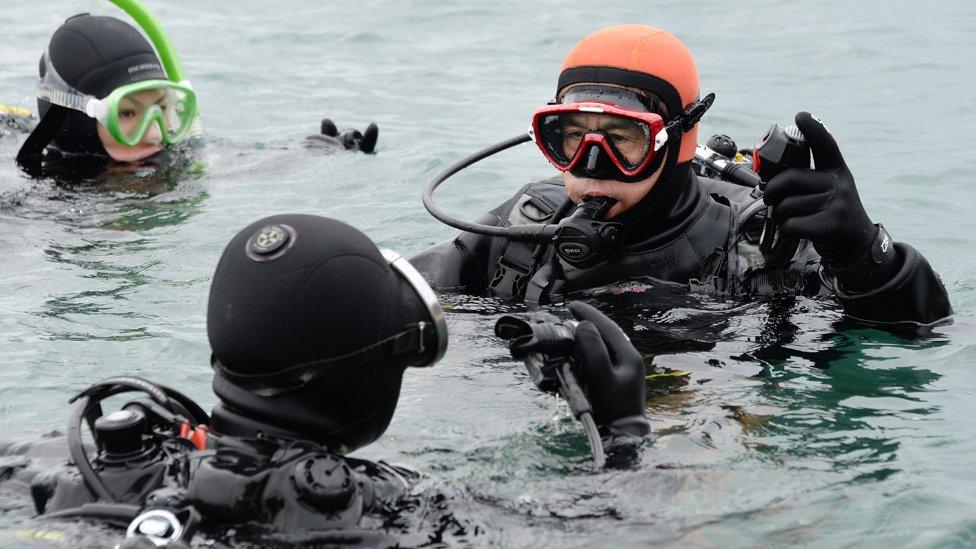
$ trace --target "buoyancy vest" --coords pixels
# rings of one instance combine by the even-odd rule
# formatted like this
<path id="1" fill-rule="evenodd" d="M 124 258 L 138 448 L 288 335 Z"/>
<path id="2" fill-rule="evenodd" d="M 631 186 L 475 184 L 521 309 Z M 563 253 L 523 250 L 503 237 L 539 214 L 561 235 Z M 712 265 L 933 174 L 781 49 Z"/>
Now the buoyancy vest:
<path id="1" fill-rule="evenodd" d="M 488 260 L 490 293 L 509 300 L 524 300 L 530 303 L 547 303 L 576 292 L 638 278 L 648 278 L 686 284 L 693 293 L 724 296 L 819 293 L 819 256 L 805 240 L 786 268 L 768 269 L 757 244 L 765 207 L 750 189 L 718 180 L 691 176 L 688 181 L 685 200 L 689 202 L 688 213 L 665 233 L 637 242 L 626 242 L 621 253 L 596 266 L 586 269 L 578 269 L 560 260 L 551 246 L 513 242 L 500 238 L 492 239 Z M 499 214 L 501 226 L 515 226 L 533 223 L 557 222 L 556 213 L 569 199 L 560 180 L 556 178 L 524 186 Z"/>

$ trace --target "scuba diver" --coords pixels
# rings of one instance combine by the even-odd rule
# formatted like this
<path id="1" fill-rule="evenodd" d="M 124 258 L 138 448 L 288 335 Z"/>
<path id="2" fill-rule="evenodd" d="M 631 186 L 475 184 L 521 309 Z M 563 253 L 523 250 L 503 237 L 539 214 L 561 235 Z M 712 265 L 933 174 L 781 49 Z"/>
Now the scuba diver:
<path id="1" fill-rule="evenodd" d="M 392 420 L 406 367 L 433 366 L 445 353 L 448 335 L 444 315 L 433 291 L 411 264 L 394 252 L 379 249 L 366 235 L 340 221 L 308 215 L 277 215 L 257 221 L 238 233 L 225 248 L 215 272 L 208 303 L 207 330 L 212 350 L 213 389 L 219 399 L 210 415 L 178 391 L 135 377 L 112 377 L 74 396 L 66 437 L 72 463 L 34 476 L 30 486 L 37 513 L 46 518 L 89 518 L 129 528 L 122 547 L 187 546 L 197 527 L 219 534 L 232 527 L 238 536 L 264 537 L 263 542 L 298 540 L 305 543 L 365 542 L 392 546 L 396 539 L 372 538 L 358 527 L 365 516 L 395 512 L 394 502 L 409 489 L 417 475 L 406 469 L 344 456 L 378 439 Z M 618 326 L 592 307 L 578 302 L 569 307 L 578 324 L 533 317 L 534 328 L 510 316 L 498 331 L 514 341 L 513 354 L 545 360 L 570 352 L 591 415 L 607 442 L 637 445 L 648 435 L 642 359 Z M 110 414 L 103 411 L 104 399 L 128 392 L 145 393 Z M 84 423 L 93 433 L 94 447 L 81 440 Z M 548 332 L 569 337 L 546 338 Z"/>
<path id="2" fill-rule="evenodd" d="M 40 175 L 45 164 L 72 159 L 105 164 L 109 162 L 136 163 L 152 157 L 166 148 L 189 138 L 202 136 L 202 127 L 199 121 L 195 91 L 183 73 L 174 49 L 154 16 L 137 0 L 111 0 L 130 14 L 145 30 L 153 45 L 131 25 L 112 17 L 81 14 L 69 18 L 56 30 L 40 60 L 37 99 L 39 120 L 17 154 L 17 163 L 32 176 Z"/>
<path id="3" fill-rule="evenodd" d="M 553 302 L 582 291 L 642 278 L 686 286 L 691 292 L 731 297 L 833 294 L 849 316 L 870 321 L 932 323 L 952 314 L 945 287 L 923 256 L 909 245 L 894 242 L 883 226 L 874 224 L 863 209 L 853 178 L 834 139 L 821 122 L 803 111 L 795 116 L 796 127 L 774 132 L 778 144 L 752 151 L 758 173 L 723 159 L 723 176 L 741 184 L 699 176 L 695 168 L 699 121 L 714 99 L 714 93 L 700 97 L 697 68 L 689 50 L 669 32 L 641 25 L 620 25 L 599 30 L 576 44 L 562 65 L 554 100 L 534 113 L 530 132 L 461 160 L 429 184 L 424 196 L 425 206 L 436 218 L 463 231 L 455 240 L 433 246 L 410 260 L 434 287 L 489 294 L 532 303 Z M 559 179 L 525 185 L 512 198 L 471 224 L 452 218 L 432 203 L 432 191 L 451 175 L 484 158 L 531 139 L 561 175 Z M 788 143 L 806 143 L 800 154 L 786 154 Z"/>

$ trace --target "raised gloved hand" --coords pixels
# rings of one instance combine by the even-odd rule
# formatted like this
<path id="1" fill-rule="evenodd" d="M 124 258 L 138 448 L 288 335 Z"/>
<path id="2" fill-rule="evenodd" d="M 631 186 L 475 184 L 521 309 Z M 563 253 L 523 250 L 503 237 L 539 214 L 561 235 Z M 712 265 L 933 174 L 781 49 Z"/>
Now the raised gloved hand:
<path id="1" fill-rule="evenodd" d="M 618 325 L 594 307 L 581 302 L 571 302 L 568 309 L 576 319 L 581 321 L 575 331 L 576 355 L 580 380 L 589 398 L 593 411 L 594 421 L 614 434 L 644 436 L 650 431 L 645 416 L 645 368 L 641 356 Z"/>
<path id="2" fill-rule="evenodd" d="M 774 207 L 774 217 L 783 235 L 810 239 L 827 265 L 841 267 L 852 264 L 865 254 L 878 234 L 878 230 L 868 217 L 862 205 L 852 175 L 845 162 L 834 139 L 823 125 L 806 112 L 799 112 L 794 119 L 810 146 L 814 161 L 814 169 L 788 169 L 777 175 L 768 183 L 763 198 L 766 204 Z"/>

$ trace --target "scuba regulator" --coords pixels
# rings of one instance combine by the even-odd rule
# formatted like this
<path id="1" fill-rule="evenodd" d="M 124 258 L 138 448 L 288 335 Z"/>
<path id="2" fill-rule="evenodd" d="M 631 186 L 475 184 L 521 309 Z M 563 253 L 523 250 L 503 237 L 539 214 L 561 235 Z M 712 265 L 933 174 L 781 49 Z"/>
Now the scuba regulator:
<path id="1" fill-rule="evenodd" d="M 234 437 L 209 431 L 210 418 L 199 406 L 180 392 L 133 376 L 109 378 L 74 396 L 66 435 L 72 466 L 38 474 L 30 485 L 36 511 L 45 519 L 92 519 L 128 529 L 121 548 L 154 546 L 186 547 L 205 519 L 214 523 L 241 524 L 255 521 L 284 532 L 319 528 L 332 537 L 357 528 L 364 513 L 377 506 L 378 497 L 368 479 L 380 476 L 407 486 L 399 472 L 390 466 L 346 458 L 313 442 L 280 438 L 259 433 L 253 438 Z M 102 400 L 131 391 L 148 395 L 128 401 L 116 412 L 103 414 Z M 94 437 L 94 447 L 82 439 L 82 430 L 86 424 Z"/>
<path id="2" fill-rule="evenodd" d="M 75 471 L 64 470 L 38 475 L 31 484 L 31 492 L 37 512 L 47 518 L 89 518 L 128 528 L 126 547 L 144 537 L 157 546 L 181 547 L 188 543 L 200 522 L 200 514 L 167 486 L 187 480 L 190 465 L 187 456 L 204 444 L 209 416 L 196 404 L 182 393 L 138 378 L 125 376 L 112 378 L 92 386 L 73 398 L 66 439 Z M 109 397 L 130 392 L 144 392 L 148 397 L 133 399 L 116 412 L 103 414 L 101 402 Z M 95 442 L 94 461 L 89 456 L 90 448 L 81 438 L 84 423 L 89 427 Z"/>
<path id="3" fill-rule="evenodd" d="M 757 199 L 756 208 L 748 207 L 740 222 L 744 222 L 750 215 L 758 213 L 762 195 L 767 183 L 778 174 L 790 168 L 809 168 L 811 153 L 805 138 L 794 124 L 783 128 L 774 123 L 751 151 L 738 151 L 733 140 L 724 134 L 713 135 L 705 146 L 698 145 L 693 163 L 702 176 L 717 178 L 754 189 L 752 195 Z M 776 223 L 772 208 L 768 206 L 759 241 L 759 247 L 768 266 L 775 268 L 785 266 L 796 253 L 800 243 L 799 239 L 783 236 Z M 751 155 L 751 165 L 747 164 L 744 153 Z"/>
<path id="4" fill-rule="evenodd" d="M 462 221 L 452 217 L 434 204 L 432 194 L 446 180 L 460 171 L 490 156 L 531 140 L 530 134 L 521 134 L 471 155 L 448 167 L 430 182 L 424 190 L 423 203 L 428 212 L 439 221 L 466 232 L 508 239 L 512 241 L 541 244 L 552 243 L 558 256 L 568 264 L 581 269 L 591 267 L 611 257 L 618 251 L 624 236 L 624 226 L 620 223 L 602 220 L 616 200 L 606 197 L 595 197 L 585 200 L 570 212 L 574 204 L 569 200 L 545 223 L 507 227 L 500 227 Z"/>
<path id="5" fill-rule="evenodd" d="M 811 153 L 805 138 L 796 126 L 792 125 L 783 128 L 774 123 L 756 146 L 753 153 L 753 169 L 764 182 L 762 188 L 776 175 L 790 168 L 809 168 Z M 775 222 L 773 207 L 767 210 L 759 245 L 770 266 L 777 267 L 785 265 L 795 254 L 799 245 L 799 239 L 783 236 Z"/>

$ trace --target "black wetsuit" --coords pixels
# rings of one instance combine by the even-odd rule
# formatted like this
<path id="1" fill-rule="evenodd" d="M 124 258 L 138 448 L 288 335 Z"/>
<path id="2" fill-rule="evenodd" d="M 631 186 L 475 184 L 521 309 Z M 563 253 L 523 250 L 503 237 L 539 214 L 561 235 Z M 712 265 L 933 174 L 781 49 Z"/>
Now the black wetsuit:
<path id="1" fill-rule="evenodd" d="M 577 269 L 560 260 L 552 249 L 464 232 L 453 241 L 435 245 L 410 260 L 426 276 L 433 287 L 496 295 L 510 299 L 541 303 L 558 300 L 579 291 L 635 279 L 652 279 L 687 285 L 690 292 L 739 298 L 776 295 L 815 295 L 831 292 L 851 317 L 882 322 L 912 321 L 929 324 L 953 313 L 944 286 L 924 257 L 910 245 L 894 243 L 900 266 L 891 279 L 870 291 L 847 292 L 827 268 L 822 268 L 820 256 L 809 242 L 803 240 L 797 252 L 785 267 L 769 268 L 759 249 L 758 241 L 766 209 L 750 188 L 700 177 L 686 164 L 677 167 L 670 185 L 674 197 L 658 202 L 651 215 L 631 217 L 621 254 L 589 269 Z M 483 225 L 504 226 L 558 221 L 553 216 L 569 198 L 559 178 L 524 186 L 514 197 L 477 220 Z"/>

